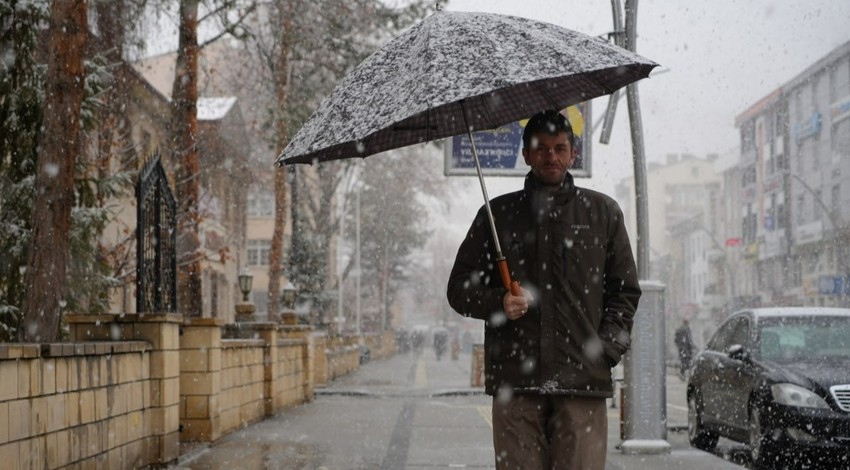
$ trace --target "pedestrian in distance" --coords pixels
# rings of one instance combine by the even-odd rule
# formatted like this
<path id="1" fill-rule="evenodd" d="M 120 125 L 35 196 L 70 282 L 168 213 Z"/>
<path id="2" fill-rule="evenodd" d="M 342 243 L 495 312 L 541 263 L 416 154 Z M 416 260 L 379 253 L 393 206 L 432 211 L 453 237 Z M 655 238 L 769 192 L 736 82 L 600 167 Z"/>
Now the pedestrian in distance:
<path id="1" fill-rule="evenodd" d="M 607 448 L 607 398 L 614 396 L 611 370 L 629 348 L 631 327 L 641 292 L 622 212 L 614 200 L 605 194 L 577 187 L 568 170 L 576 158 L 575 137 L 567 118 L 553 109 L 536 114 L 527 122 L 523 135 L 523 157 L 531 169 L 521 190 L 495 198 L 491 203 L 497 232 L 513 279 L 521 284 L 521 295 L 514 295 L 503 286 L 493 254 L 493 241 L 484 207 L 479 211 L 458 251 L 447 287 L 448 302 L 457 313 L 485 321 L 485 392 L 493 397 L 492 419 L 496 469 L 545 469 L 604 470 Z"/>
<path id="2" fill-rule="evenodd" d="M 683 319 L 682 324 L 675 330 L 674 340 L 677 348 L 680 361 L 680 376 L 683 380 L 687 379 L 692 362 L 693 352 L 693 344 L 691 332 L 689 327 L 689 323 L 687 319 Z"/>

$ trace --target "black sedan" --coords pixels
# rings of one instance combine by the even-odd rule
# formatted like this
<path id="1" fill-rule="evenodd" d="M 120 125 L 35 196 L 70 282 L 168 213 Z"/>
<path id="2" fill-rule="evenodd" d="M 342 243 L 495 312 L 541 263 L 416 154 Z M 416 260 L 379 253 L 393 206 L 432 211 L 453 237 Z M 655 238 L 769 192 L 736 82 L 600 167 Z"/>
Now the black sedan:
<path id="1" fill-rule="evenodd" d="M 712 451 L 721 436 L 747 444 L 754 468 L 780 468 L 786 456 L 830 456 L 836 468 L 850 468 L 850 309 L 791 307 L 744 310 L 734 313 L 720 326 L 704 350 L 696 357 L 687 387 L 689 440 L 694 447 Z"/>

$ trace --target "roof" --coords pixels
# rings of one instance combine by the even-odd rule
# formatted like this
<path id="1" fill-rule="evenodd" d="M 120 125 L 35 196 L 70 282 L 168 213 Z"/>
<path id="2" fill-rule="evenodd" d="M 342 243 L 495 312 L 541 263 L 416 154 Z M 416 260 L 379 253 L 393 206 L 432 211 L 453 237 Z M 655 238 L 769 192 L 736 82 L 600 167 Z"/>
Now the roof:
<path id="1" fill-rule="evenodd" d="M 236 97 L 202 97 L 198 99 L 197 106 L 197 119 L 200 121 L 213 121 L 223 119 L 228 113 L 237 100 Z"/>

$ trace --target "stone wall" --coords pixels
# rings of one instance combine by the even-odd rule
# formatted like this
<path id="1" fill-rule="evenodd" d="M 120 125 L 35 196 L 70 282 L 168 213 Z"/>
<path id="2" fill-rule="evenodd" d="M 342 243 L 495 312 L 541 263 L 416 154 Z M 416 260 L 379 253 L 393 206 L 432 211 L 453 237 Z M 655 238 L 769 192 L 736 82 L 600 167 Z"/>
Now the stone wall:
<path id="1" fill-rule="evenodd" d="M 177 460 L 180 441 L 212 442 L 242 425 L 270 416 L 285 408 L 312 400 L 314 388 L 359 368 L 359 337 L 328 336 L 309 327 L 261 323 L 239 325 L 237 338 L 223 339 L 223 330 L 231 331 L 217 318 L 185 318 L 174 314 L 67 316 L 71 342 L 55 344 L 0 344 L 0 468 L 134 468 L 160 466 Z"/>
<path id="2" fill-rule="evenodd" d="M 68 316 L 73 343 L 51 344 L 0 344 L 0 458 L 3 468 L 61 468 L 65 467 L 132 468 L 169 462 L 178 456 L 178 437 L 177 404 L 179 399 L 175 368 L 166 367 L 169 360 L 176 364 L 179 316 L 153 315 L 141 322 L 129 315 L 111 328 L 105 328 L 97 321 L 82 325 L 74 323 L 76 317 Z M 95 341 L 104 336 L 120 341 Z"/>
<path id="3" fill-rule="evenodd" d="M 221 429 L 222 434 L 252 422 L 260 419 L 265 415 L 264 400 L 264 370 L 263 357 L 264 341 L 260 339 L 246 339 L 242 340 L 222 340 L 222 354 L 221 389 L 219 397 Z"/>

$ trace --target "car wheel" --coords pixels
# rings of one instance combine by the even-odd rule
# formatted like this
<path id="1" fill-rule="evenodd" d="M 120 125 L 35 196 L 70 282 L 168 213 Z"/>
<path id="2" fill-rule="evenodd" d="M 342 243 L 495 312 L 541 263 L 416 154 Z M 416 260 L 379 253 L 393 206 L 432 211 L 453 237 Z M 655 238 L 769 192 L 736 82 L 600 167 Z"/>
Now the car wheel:
<path id="1" fill-rule="evenodd" d="M 696 393 L 692 393 L 688 399 L 688 435 L 691 445 L 696 448 L 707 451 L 711 451 L 716 447 L 719 437 L 716 433 L 705 429 L 702 422 L 701 413 L 701 408 Z"/>
<path id="2" fill-rule="evenodd" d="M 754 469 L 766 469 L 773 468 L 772 464 L 775 458 L 775 445 L 773 440 L 765 431 L 761 418 L 761 412 L 757 406 L 751 406 L 749 414 L 748 446 Z"/>

